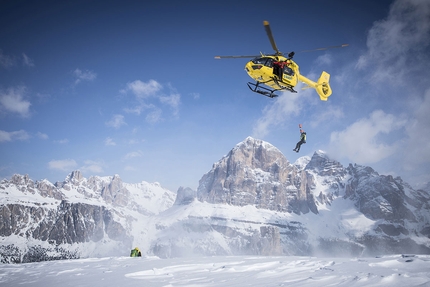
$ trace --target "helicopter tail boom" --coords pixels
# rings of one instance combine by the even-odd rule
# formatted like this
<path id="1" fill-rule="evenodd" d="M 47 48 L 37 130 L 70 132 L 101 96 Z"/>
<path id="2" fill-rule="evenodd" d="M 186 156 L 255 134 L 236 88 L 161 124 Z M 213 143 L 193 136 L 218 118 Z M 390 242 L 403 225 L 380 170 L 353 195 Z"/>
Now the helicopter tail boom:
<path id="1" fill-rule="evenodd" d="M 329 83 L 330 76 L 327 72 L 323 71 L 320 77 L 317 82 L 315 82 L 301 75 L 299 75 L 299 80 L 306 84 L 310 87 L 315 89 L 320 97 L 321 101 L 327 101 L 328 97 L 332 94 L 332 90 Z"/>

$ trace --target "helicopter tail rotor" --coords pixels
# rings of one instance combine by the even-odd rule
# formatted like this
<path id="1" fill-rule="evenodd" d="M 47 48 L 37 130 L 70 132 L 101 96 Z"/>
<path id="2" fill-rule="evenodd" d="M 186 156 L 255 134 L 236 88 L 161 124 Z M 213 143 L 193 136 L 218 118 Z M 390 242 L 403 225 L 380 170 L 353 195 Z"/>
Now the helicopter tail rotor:
<path id="1" fill-rule="evenodd" d="M 303 76 L 304 75 L 299 75 L 299 80 L 307 85 L 308 88 L 314 88 L 317 92 L 319 96 L 322 101 L 327 101 L 328 97 L 332 94 L 332 90 L 329 83 L 330 78 L 330 74 L 326 73 L 328 72 L 323 71 L 320 77 L 317 82 L 315 82 Z"/>
<path id="2" fill-rule="evenodd" d="M 317 82 L 317 84 L 315 88 L 322 101 L 327 101 L 327 98 L 332 94 L 332 90 L 329 83 L 330 76 L 331 75 L 324 71 L 323 71 L 320 77 Z"/>

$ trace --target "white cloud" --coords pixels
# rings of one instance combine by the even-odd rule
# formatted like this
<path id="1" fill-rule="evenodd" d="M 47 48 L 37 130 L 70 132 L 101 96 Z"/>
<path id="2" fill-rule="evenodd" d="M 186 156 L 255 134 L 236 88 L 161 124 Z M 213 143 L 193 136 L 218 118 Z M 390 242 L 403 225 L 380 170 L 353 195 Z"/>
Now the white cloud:
<path id="1" fill-rule="evenodd" d="M 109 138 L 106 138 L 104 142 L 106 146 L 115 146 L 116 144 L 112 138 L 108 137 Z"/>
<path id="2" fill-rule="evenodd" d="M 405 126 L 406 122 L 407 121 L 390 114 L 387 114 L 380 110 L 376 110 L 369 117 L 360 119 L 341 132 L 331 132 L 329 152 L 337 157 L 346 158 L 359 164 L 367 164 L 377 162 L 393 154 L 398 147 L 399 143 L 397 142 L 390 145 L 377 138 L 383 134 L 388 134 L 393 131 L 401 128 Z"/>
<path id="3" fill-rule="evenodd" d="M 19 57 L 13 56 L 11 56 L 3 54 L 2 50 L 0 50 L 0 67 L 9 68 L 15 66 L 16 66 L 19 61 L 22 61 L 22 65 L 30 67 L 34 67 L 34 61 L 24 53 L 22 53 L 22 60 L 19 60 Z"/>
<path id="4" fill-rule="evenodd" d="M 122 126 L 127 124 L 126 123 L 123 115 L 121 115 L 117 114 L 113 116 L 111 120 L 105 123 L 107 126 L 112 127 L 116 129 L 118 129 Z"/>
<path id="5" fill-rule="evenodd" d="M 308 93 L 306 92 L 302 92 L 298 94 L 287 92 L 283 92 L 285 93 L 280 93 L 280 96 L 274 99 L 274 101 L 263 109 L 263 114 L 261 118 L 259 118 L 253 128 L 253 136 L 257 138 L 262 138 L 270 132 L 270 128 L 273 126 L 279 125 L 287 121 L 290 116 L 298 114 L 302 108 L 304 98 L 305 98 Z"/>
<path id="6" fill-rule="evenodd" d="M 428 178 L 428 172 L 421 173 L 420 170 L 427 170 L 430 163 L 430 95 L 429 84 L 430 72 L 429 68 L 430 58 L 430 1 L 422 0 L 401 0 L 393 3 L 386 19 L 374 23 L 373 27 L 370 29 L 367 42 L 368 50 L 357 62 L 357 68 L 367 70 L 370 75 L 370 83 L 382 84 L 388 88 L 392 86 L 398 89 L 393 91 L 390 95 L 396 105 L 401 107 L 402 111 L 408 113 L 409 120 L 403 133 L 399 133 L 398 142 L 401 146 L 401 153 L 392 156 L 392 166 L 396 166 L 403 173 L 409 173 L 409 180 L 416 181 Z M 400 85 L 404 85 L 404 89 L 397 88 Z"/>
<path id="7" fill-rule="evenodd" d="M 329 54 L 324 54 L 320 56 L 316 59 L 316 62 L 317 64 L 326 66 L 331 64 L 333 60 L 333 57 Z"/>
<path id="8" fill-rule="evenodd" d="M 415 168 L 418 164 L 425 163 L 430 163 L 430 89 L 428 89 L 425 94 L 424 99 L 418 105 L 412 119 L 409 122 L 406 129 L 406 133 L 408 137 L 405 148 L 405 160 L 410 170 Z"/>
<path id="9" fill-rule="evenodd" d="M 72 159 L 66 159 L 64 160 L 53 160 L 48 163 L 49 170 L 50 169 L 65 171 L 72 171 L 77 165 L 76 161 Z"/>
<path id="10" fill-rule="evenodd" d="M 75 80 L 75 84 L 77 84 L 81 82 L 82 81 L 93 81 L 97 76 L 97 74 L 91 71 L 85 70 L 87 71 L 83 71 L 79 69 L 76 69 L 73 73 L 77 79 Z"/>
<path id="11" fill-rule="evenodd" d="M 140 115 L 141 113 L 145 108 L 145 106 L 143 105 L 138 106 L 133 108 L 124 108 L 124 110 L 126 113 L 137 114 L 135 115 Z"/>
<path id="12" fill-rule="evenodd" d="M 9 68 L 15 65 L 15 61 L 13 57 L 3 54 L 2 50 L 0 50 L 0 66 L 5 68 Z"/>
<path id="13" fill-rule="evenodd" d="M 23 58 L 23 65 L 31 67 L 34 67 L 34 61 L 28 57 L 25 53 L 22 54 Z"/>
<path id="14" fill-rule="evenodd" d="M 156 123 L 160 121 L 161 121 L 162 117 L 161 118 L 162 110 L 158 108 L 153 108 L 155 109 L 151 112 L 147 114 L 146 118 L 145 118 L 147 122 L 152 123 Z"/>
<path id="15" fill-rule="evenodd" d="M 145 98 L 151 96 L 155 96 L 157 92 L 159 92 L 162 88 L 161 84 L 160 84 L 156 81 L 151 79 L 146 83 L 139 80 L 136 80 L 127 84 L 125 89 L 120 91 L 123 93 L 132 92 L 136 97 L 141 98 Z"/>
<path id="16" fill-rule="evenodd" d="M 177 93 L 173 91 L 175 90 L 169 85 L 171 91 L 170 95 L 165 95 L 161 93 L 163 86 L 156 81 L 151 79 L 147 82 L 136 80 L 132 82 L 127 83 L 126 88 L 120 91 L 120 93 L 125 94 L 130 93 L 135 96 L 135 97 L 139 104 L 133 106 L 133 108 L 126 108 L 123 110 L 127 113 L 132 113 L 137 115 L 141 115 L 146 110 L 146 121 L 153 123 L 159 122 L 161 119 L 162 109 L 158 106 L 157 106 L 155 101 L 158 100 L 163 104 L 167 105 L 172 108 L 174 117 L 178 115 L 181 96 Z"/>
<path id="17" fill-rule="evenodd" d="M 178 110 L 180 102 L 180 95 L 178 94 L 172 94 L 169 96 L 161 96 L 160 98 L 160 102 L 168 105 L 174 110 L 173 114 L 176 115 L 178 114 Z"/>
<path id="18" fill-rule="evenodd" d="M 372 82 L 397 85 L 403 83 L 400 79 L 412 72 L 421 70 L 423 66 L 428 67 L 430 56 L 426 49 L 428 49 L 430 44 L 430 1 L 422 0 L 402 0 L 394 2 L 386 19 L 374 23 L 368 34 L 367 43 L 368 49 L 367 53 L 361 56 L 358 61 L 356 67 L 360 69 L 365 69 L 370 73 Z"/>
<path id="19" fill-rule="evenodd" d="M 22 130 L 10 132 L 5 132 L 7 131 L 0 130 L 0 142 L 6 142 L 18 140 L 25 140 L 30 138 L 29 134 L 26 131 Z"/>
<path id="20" fill-rule="evenodd" d="M 200 93 L 192 93 L 190 94 L 193 98 L 194 99 L 196 100 L 200 98 Z"/>
<path id="21" fill-rule="evenodd" d="M 136 171 L 137 169 L 132 166 L 125 166 L 124 169 L 126 171 Z"/>
<path id="22" fill-rule="evenodd" d="M 139 105 L 134 107 L 130 109 L 131 108 L 126 108 L 123 110 L 127 113 L 129 113 L 139 115 L 145 110 L 154 109 L 156 109 L 156 106 L 152 104 L 146 104 L 142 102 Z"/>
<path id="23" fill-rule="evenodd" d="M 0 90 L 0 109 L 1 109 L 7 112 L 16 113 L 23 117 L 28 117 L 30 114 L 30 110 L 31 102 L 24 100 L 24 95 L 26 91 L 26 87 L 19 87 L 17 88 L 10 88 L 5 92 Z"/>
<path id="24" fill-rule="evenodd" d="M 89 173 L 99 174 L 103 172 L 103 164 L 100 162 L 89 160 L 87 160 L 83 163 L 86 164 L 82 167 L 81 168 L 82 172 L 91 172 Z"/>
<path id="25" fill-rule="evenodd" d="M 344 113 L 342 108 L 339 107 L 329 106 L 328 107 L 323 110 L 325 111 L 313 115 L 312 119 L 309 124 L 312 128 L 315 128 L 321 125 L 325 125 L 330 121 L 339 119 L 344 117 Z"/>
<path id="26" fill-rule="evenodd" d="M 37 132 L 36 136 L 40 139 L 41 139 L 45 140 L 49 138 L 48 135 L 40 132 Z"/>
<path id="27" fill-rule="evenodd" d="M 124 159 L 130 159 L 134 158 L 141 157 L 143 156 L 143 152 L 139 150 L 137 151 L 131 152 L 126 154 L 124 157 Z"/>
<path id="28" fill-rule="evenodd" d="M 145 141 L 145 140 L 130 139 L 129 141 L 128 139 L 128 144 L 132 145 L 141 143 Z"/>
<path id="29" fill-rule="evenodd" d="M 69 143 L 69 141 L 66 137 L 65 139 L 58 140 L 54 140 L 54 143 L 59 144 L 65 144 Z"/>

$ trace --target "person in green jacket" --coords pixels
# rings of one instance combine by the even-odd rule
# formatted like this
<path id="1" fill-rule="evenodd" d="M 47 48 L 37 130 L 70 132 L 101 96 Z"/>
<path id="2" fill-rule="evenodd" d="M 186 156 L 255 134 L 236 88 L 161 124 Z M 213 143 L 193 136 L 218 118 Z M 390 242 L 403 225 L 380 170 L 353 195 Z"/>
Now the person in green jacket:
<path id="1" fill-rule="evenodd" d="M 138 247 L 135 247 L 132 251 L 131 249 L 130 257 L 141 257 L 141 252 Z"/>
<path id="2" fill-rule="evenodd" d="M 301 129 L 300 128 L 300 133 L 301 133 L 300 137 L 300 141 L 296 144 L 296 148 L 292 150 L 295 151 L 298 153 L 302 144 L 306 143 L 306 132 Z"/>

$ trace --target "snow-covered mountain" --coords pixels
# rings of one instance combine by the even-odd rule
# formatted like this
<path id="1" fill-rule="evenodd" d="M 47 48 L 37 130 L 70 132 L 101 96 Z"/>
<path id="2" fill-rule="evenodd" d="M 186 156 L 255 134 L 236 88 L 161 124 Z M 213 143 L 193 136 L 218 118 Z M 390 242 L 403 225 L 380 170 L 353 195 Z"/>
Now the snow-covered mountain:
<path id="1" fill-rule="evenodd" d="M 126 184 L 117 176 L 84 178 L 79 171 L 72 172 L 64 181 L 53 184 L 47 181 L 34 182 L 27 176 L 17 175 L 0 183 L 0 222 L 1 258 L 3 262 L 21 262 L 94 256 L 128 255 L 130 249 L 138 245 L 144 254 L 171 257 L 197 255 L 352 255 L 356 256 L 401 253 L 419 253 L 430 254 L 430 195 L 428 191 L 414 189 L 397 177 L 380 175 L 370 167 L 355 165 L 343 166 L 318 150 L 313 156 L 300 158 L 292 165 L 274 145 L 248 137 L 217 162 L 200 180 L 197 191 L 180 187 L 176 194 L 163 188 L 157 183 Z"/>
<path id="2" fill-rule="evenodd" d="M 53 184 L 46 180 L 33 182 L 28 176 L 15 175 L 9 180 L 3 180 L 0 184 L 0 243 L 1 262 L 25 262 L 65 258 L 72 258 L 93 256 L 124 255 L 125 250 L 129 251 L 133 243 L 144 246 L 148 239 L 148 218 L 172 206 L 175 199 L 176 194 L 160 186 L 160 184 L 143 182 L 136 184 L 123 183 L 119 176 L 105 177 L 94 176 L 87 179 L 78 171 L 73 171 L 64 181 Z"/>
<path id="3" fill-rule="evenodd" d="M 342 166 L 339 162 L 332 160 L 322 151 L 315 152 L 311 158 L 304 157 L 291 164 L 278 149 L 266 142 L 249 137 L 236 146 L 204 175 L 200 181 L 195 200 L 191 201 L 189 197 L 184 205 L 177 205 L 163 212 L 158 218 L 157 242 L 152 247 L 152 253 L 162 257 L 181 256 L 185 254 L 197 254 L 214 255 L 218 254 L 237 255 L 247 254 L 270 255 L 366 255 L 404 253 L 430 253 L 430 196 L 428 192 L 413 189 L 398 177 L 380 175 L 371 168 L 357 165 Z"/>

